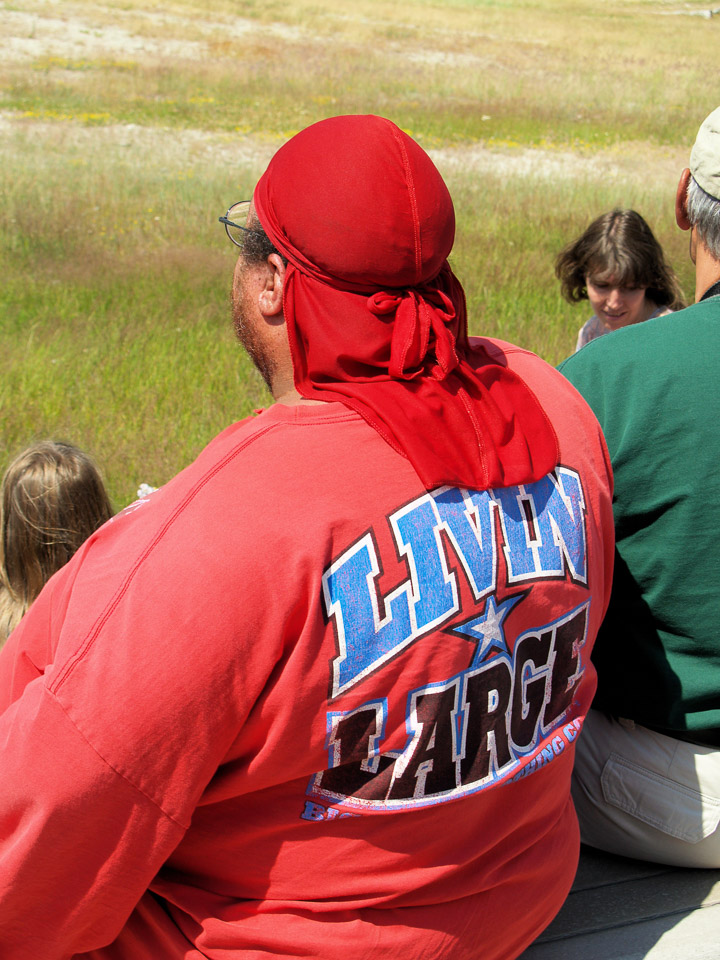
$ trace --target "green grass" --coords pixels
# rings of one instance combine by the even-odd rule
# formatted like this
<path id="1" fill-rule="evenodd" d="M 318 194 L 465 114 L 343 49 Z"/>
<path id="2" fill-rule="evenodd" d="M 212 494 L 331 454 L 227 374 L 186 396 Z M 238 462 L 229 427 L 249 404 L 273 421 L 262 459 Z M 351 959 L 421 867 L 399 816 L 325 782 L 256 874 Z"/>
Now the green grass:
<path id="1" fill-rule="evenodd" d="M 105 276 L 99 274 L 78 290 L 73 277 L 51 278 L 47 270 L 38 271 L 37 279 L 44 287 L 42 311 L 33 308 L 27 293 L 10 287 L 3 298 L 5 310 L 16 312 L 15 330 L 7 336 L 0 367 L 0 408 L 8 449 L 20 449 L 32 437 L 49 433 L 92 450 L 99 460 L 114 467 L 108 477 L 116 502 L 128 502 L 141 481 L 159 484 L 180 469 L 219 429 L 265 403 L 264 388 L 229 333 L 228 310 L 221 292 L 228 287 L 226 262 L 186 248 L 181 255 L 157 255 L 150 276 L 145 262 L 115 263 Z M 195 281 L 198 266 L 205 272 L 202 282 Z"/>
<path id="2" fill-rule="evenodd" d="M 92 452 L 104 466 L 112 496 L 119 506 L 131 500 L 140 482 L 162 483 L 184 466 L 221 428 L 269 401 L 263 384 L 231 334 L 229 292 L 234 256 L 216 217 L 226 209 L 226 197 L 251 191 L 252 179 L 237 187 L 222 181 L 212 189 L 197 175 L 135 169 L 134 164 L 93 158 L 69 164 L 67 152 L 53 157 L 36 144 L 24 143 L 24 167 L 3 173 L 6 203 L 0 214 L 0 251 L 6 279 L 0 291 L 3 349 L 0 355 L 0 419 L 7 458 L 35 438 L 50 435 L 76 443 Z"/>
<path id="3" fill-rule="evenodd" d="M 614 206 L 634 206 L 649 220 L 690 297 L 695 289 L 684 236 L 673 226 L 672 191 L 700 121 L 720 100 L 720 79 L 712 65 L 720 36 L 720 19 L 661 15 L 674 7 L 662 2 L 435 0 L 302 0 L 289 4 L 217 0 L 210 11 L 197 0 L 177 0 L 163 4 L 64 2 L 61 6 L 30 1 L 3 7 L 27 18 L 14 21 L 18 41 L 41 44 L 22 58 L 0 60 L 0 265 L 4 274 L 0 292 L 0 462 L 40 436 L 62 437 L 91 451 L 102 466 L 117 507 L 132 499 L 140 481 L 160 485 L 191 460 L 219 429 L 270 401 L 262 382 L 232 338 L 228 301 L 234 255 L 216 218 L 234 200 L 249 196 L 270 152 L 299 128 L 326 116 L 365 111 L 389 116 L 431 150 L 480 150 L 488 160 L 482 168 L 450 166 L 445 176 L 457 204 L 458 232 L 451 263 L 466 287 L 471 331 L 517 341 L 556 363 L 569 353 L 589 310 L 562 302 L 552 268 L 557 251 L 592 218 Z M 48 47 L 44 17 L 66 18 L 65 48 Z M 523 157 L 531 167 L 558 157 L 560 174 L 547 178 L 517 172 Z M 570 158 L 588 160 L 586 176 L 571 170 Z M 127 41 L 96 47 L 119 29 Z"/>

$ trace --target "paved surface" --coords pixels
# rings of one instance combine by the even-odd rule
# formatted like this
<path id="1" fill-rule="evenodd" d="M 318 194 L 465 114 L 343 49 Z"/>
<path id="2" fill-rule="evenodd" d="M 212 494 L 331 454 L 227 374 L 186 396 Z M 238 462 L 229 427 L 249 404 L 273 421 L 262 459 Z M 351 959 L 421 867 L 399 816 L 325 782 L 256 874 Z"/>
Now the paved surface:
<path id="1" fill-rule="evenodd" d="M 584 847 L 573 888 L 564 906 L 553 922 L 519 960 L 720 960 L 720 870 L 693 870 L 676 868 L 613 856 Z"/>

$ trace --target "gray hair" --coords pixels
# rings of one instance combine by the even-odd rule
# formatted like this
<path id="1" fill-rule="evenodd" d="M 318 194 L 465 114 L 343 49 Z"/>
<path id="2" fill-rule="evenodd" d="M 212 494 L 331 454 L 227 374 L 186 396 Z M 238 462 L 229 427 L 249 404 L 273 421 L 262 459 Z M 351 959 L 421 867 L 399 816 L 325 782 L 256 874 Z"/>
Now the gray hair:
<path id="1" fill-rule="evenodd" d="M 698 235 L 713 258 L 720 261 L 720 201 L 712 197 L 701 188 L 693 176 L 689 176 L 687 192 L 687 216 L 691 225 L 696 228 Z"/>

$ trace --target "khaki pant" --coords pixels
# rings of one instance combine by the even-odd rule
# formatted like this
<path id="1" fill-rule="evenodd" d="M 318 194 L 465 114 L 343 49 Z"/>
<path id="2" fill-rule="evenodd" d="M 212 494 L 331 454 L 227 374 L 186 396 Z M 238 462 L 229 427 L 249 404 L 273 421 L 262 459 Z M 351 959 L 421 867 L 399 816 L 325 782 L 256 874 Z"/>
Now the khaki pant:
<path id="1" fill-rule="evenodd" d="M 582 842 L 602 850 L 639 859 L 687 867 L 720 868 L 720 750 L 696 745 L 673 739 L 626 720 L 616 720 L 591 709 L 577 741 L 572 793 L 580 824 Z"/>

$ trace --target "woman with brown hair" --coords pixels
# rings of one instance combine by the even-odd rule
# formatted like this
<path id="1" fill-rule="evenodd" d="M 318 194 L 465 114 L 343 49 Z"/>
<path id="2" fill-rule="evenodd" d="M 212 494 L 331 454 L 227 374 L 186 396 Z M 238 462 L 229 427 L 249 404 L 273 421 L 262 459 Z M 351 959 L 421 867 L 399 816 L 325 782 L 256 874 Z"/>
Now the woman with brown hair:
<path id="1" fill-rule="evenodd" d="M 46 440 L 30 446 L 12 461 L 3 478 L 0 506 L 0 646 L 4 642 L 33 602 L 48 579 L 67 562 L 86 539 L 114 513 L 98 470 L 91 458 L 71 444 Z"/>
<path id="2" fill-rule="evenodd" d="M 673 270 L 665 261 L 662 249 L 647 223 L 636 211 L 615 209 L 593 221 L 584 232 L 558 255 L 555 267 L 564 298 L 573 304 L 588 299 L 595 312 L 579 331 L 576 351 L 592 340 L 616 329 L 666 314 L 683 307 L 682 294 Z"/>

